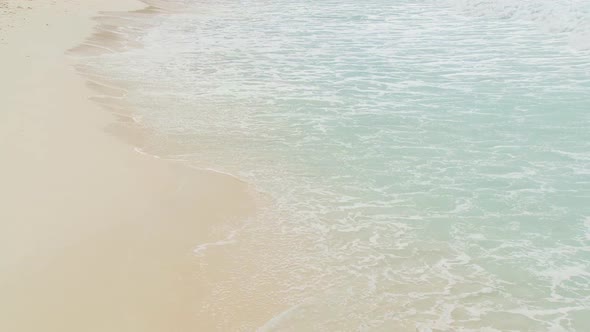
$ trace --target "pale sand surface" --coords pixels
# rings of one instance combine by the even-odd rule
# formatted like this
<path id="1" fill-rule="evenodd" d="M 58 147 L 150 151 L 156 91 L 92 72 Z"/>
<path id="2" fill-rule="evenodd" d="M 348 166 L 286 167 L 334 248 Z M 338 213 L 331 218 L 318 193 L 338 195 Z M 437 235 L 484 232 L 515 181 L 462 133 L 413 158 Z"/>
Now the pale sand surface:
<path id="1" fill-rule="evenodd" d="M 247 186 L 234 178 L 220 174 L 190 169 L 184 166 L 138 153 L 105 130 L 116 118 L 88 99 L 92 94 L 83 77 L 74 70 L 65 52 L 83 41 L 92 31 L 94 22 L 90 19 L 102 10 L 135 10 L 145 6 L 141 3 L 129 0 L 0 0 L 0 331 L 197 331 L 220 330 L 219 326 L 240 328 L 246 319 L 255 325 L 268 320 L 269 313 L 247 309 L 254 299 L 227 302 L 235 316 L 228 318 L 212 317 L 201 314 L 211 294 L 207 280 L 222 278 L 232 266 L 223 266 L 223 255 L 219 254 L 217 266 L 204 273 L 193 250 L 198 244 L 210 241 L 208 234 L 211 225 L 241 219 L 254 213 L 254 204 L 247 194 Z"/>

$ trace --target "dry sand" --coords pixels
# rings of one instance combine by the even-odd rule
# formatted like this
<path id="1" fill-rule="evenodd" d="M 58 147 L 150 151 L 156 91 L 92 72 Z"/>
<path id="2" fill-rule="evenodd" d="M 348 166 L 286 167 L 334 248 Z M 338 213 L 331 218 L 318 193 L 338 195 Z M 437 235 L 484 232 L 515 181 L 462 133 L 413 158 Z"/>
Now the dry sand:
<path id="1" fill-rule="evenodd" d="M 94 16 L 101 10 L 132 10 L 144 7 L 142 3 L 128 0 L 0 0 L 0 331 L 200 331 L 217 330 L 219 317 L 204 317 L 198 313 L 209 295 L 207 280 L 201 275 L 193 249 L 200 243 L 207 242 L 210 226 L 251 215 L 255 209 L 245 184 L 229 176 L 191 169 L 184 166 L 138 153 L 105 130 L 116 118 L 88 99 L 92 94 L 83 77 L 77 74 L 65 53 L 92 33 Z"/>

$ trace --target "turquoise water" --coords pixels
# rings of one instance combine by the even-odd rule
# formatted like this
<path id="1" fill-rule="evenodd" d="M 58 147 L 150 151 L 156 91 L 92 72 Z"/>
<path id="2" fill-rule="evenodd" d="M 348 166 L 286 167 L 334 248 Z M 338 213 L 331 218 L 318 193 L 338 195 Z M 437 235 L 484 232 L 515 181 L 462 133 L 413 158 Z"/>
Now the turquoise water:
<path id="1" fill-rule="evenodd" d="M 179 151 L 166 156 L 236 175 L 272 199 L 272 206 L 231 234 L 232 243 L 242 243 L 240 259 L 248 258 L 249 247 L 267 253 L 260 274 L 269 279 L 276 274 L 287 309 L 266 323 L 260 330 L 463 331 L 590 331 L 590 5 L 583 1 L 383 1 L 186 1 L 182 13 L 157 17 L 158 25 L 141 38 L 144 48 L 99 57 L 104 70 L 121 73 L 138 87 L 129 96 L 139 107 L 140 122 L 181 143 Z M 278 278 L 281 269 L 291 272 Z"/>

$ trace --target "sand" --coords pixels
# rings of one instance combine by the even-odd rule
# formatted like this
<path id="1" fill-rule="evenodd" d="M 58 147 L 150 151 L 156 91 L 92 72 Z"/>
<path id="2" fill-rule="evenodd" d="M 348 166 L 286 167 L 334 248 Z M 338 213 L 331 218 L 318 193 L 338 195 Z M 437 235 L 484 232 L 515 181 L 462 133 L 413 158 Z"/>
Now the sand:
<path id="1" fill-rule="evenodd" d="M 209 295 L 208 285 L 200 273 L 198 259 L 193 251 L 199 244 L 210 241 L 211 228 L 220 224 L 239 221 L 253 213 L 255 206 L 248 193 L 247 185 L 230 176 L 192 169 L 184 165 L 142 154 L 106 130 L 117 118 L 89 99 L 93 94 L 84 77 L 78 74 L 66 52 L 82 42 L 91 34 L 95 23 L 92 18 L 102 10 L 119 11 L 141 9 L 145 4 L 130 0 L 0 0 L 0 331 L 200 331 L 217 330 L 219 318 L 197 315 Z"/>

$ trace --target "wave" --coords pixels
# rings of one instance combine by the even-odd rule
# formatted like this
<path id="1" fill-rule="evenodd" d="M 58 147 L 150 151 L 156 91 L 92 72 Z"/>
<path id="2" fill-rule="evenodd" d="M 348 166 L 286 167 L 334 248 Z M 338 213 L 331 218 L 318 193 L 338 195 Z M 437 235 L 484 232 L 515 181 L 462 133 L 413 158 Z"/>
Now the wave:
<path id="1" fill-rule="evenodd" d="M 491 17 L 495 18 L 520 20 L 533 23 L 538 28 L 548 33 L 560 35 L 565 37 L 571 47 L 577 50 L 590 50 L 590 2 L 583 0 L 563 0 L 559 1 L 549 0 L 532 0 L 525 1 L 503 0 L 452 0 L 452 5 L 457 9 L 469 15 Z"/>

